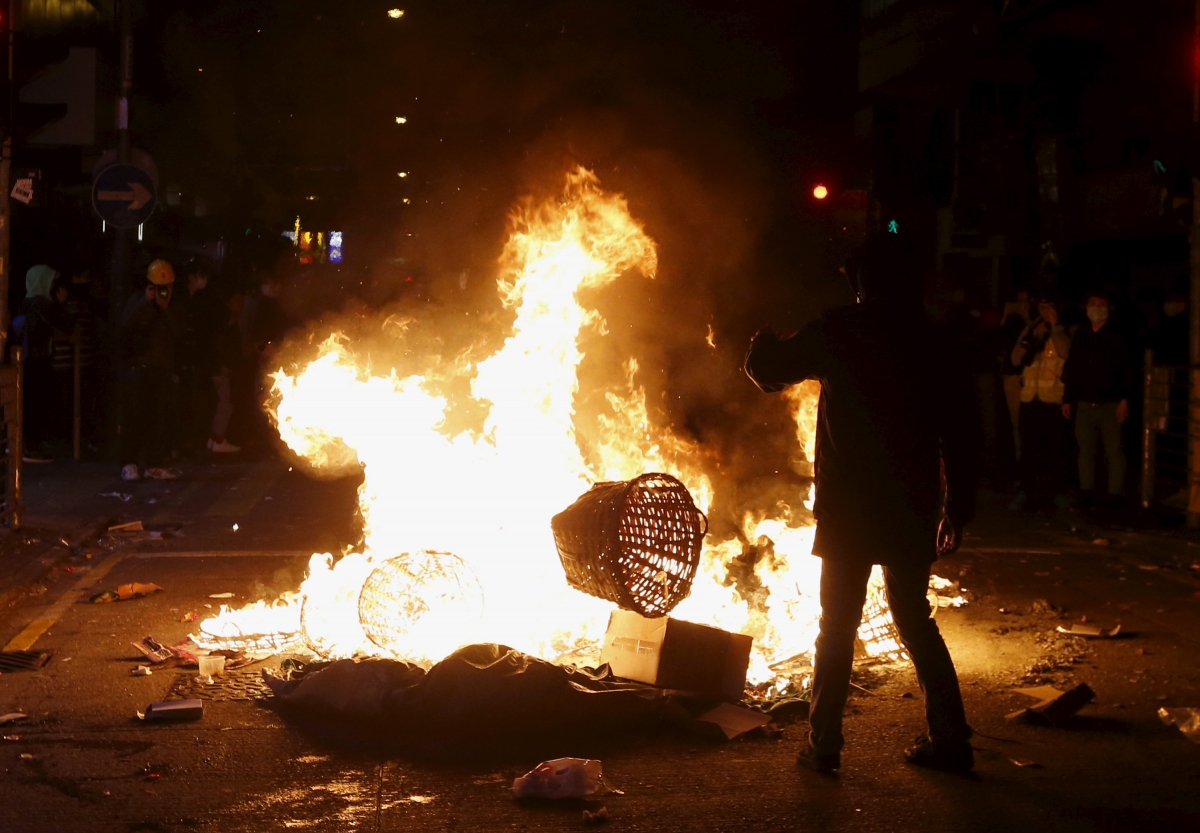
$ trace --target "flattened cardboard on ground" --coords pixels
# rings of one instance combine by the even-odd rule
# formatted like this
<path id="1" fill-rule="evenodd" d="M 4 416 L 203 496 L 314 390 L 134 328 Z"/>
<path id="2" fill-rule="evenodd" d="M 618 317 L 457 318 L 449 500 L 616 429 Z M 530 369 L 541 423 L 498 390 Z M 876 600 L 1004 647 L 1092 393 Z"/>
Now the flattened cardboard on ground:
<path id="1" fill-rule="evenodd" d="M 612 613 L 602 648 L 600 661 L 608 664 L 616 676 L 667 688 L 730 700 L 739 700 L 743 695 L 752 641 L 752 637 L 664 617 L 650 619 L 631 611 L 618 610 Z"/>
<path id="2" fill-rule="evenodd" d="M 1105 629 L 1092 625 L 1075 623 L 1066 628 L 1060 625 L 1056 627 L 1056 632 L 1068 635 L 1092 638 L 1109 638 L 1117 636 L 1121 630 L 1121 626 L 1118 625 L 1110 629 Z"/>
<path id="3" fill-rule="evenodd" d="M 719 740 L 730 740 L 771 723 L 771 717 L 761 712 L 727 703 L 723 703 L 695 719 L 701 734 L 711 734 Z"/>
<path id="4" fill-rule="evenodd" d="M 1082 683 L 1065 692 L 1049 686 L 1042 686 L 1034 688 L 1014 689 L 1019 693 L 1032 697 L 1039 698 L 1039 702 L 1029 708 L 1021 709 L 1006 716 L 1008 720 L 1020 719 L 1034 724 L 1055 726 L 1060 725 L 1073 716 L 1083 707 L 1095 700 L 1095 692 L 1086 684 Z"/>

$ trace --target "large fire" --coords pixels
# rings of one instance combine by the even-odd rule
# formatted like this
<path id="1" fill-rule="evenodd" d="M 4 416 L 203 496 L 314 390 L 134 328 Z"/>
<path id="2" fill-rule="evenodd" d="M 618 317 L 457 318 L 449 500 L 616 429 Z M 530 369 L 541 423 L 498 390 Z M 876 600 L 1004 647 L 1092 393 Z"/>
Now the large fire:
<path id="1" fill-rule="evenodd" d="M 552 200 L 524 202 L 513 212 L 498 283 L 502 301 L 515 318 L 501 349 L 474 363 L 467 351 L 453 361 L 424 356 L 422 372 L 400 371 L 376 354 L 369 365 L 356 357 L 345 338 L 330 337 L 298 372 L 274 374 L 276 424 L 284 442 L 318 469 L 358 461 L 366 475 L 358 497 L 366 531 L 362 553 L 313 555 L 303 586 L 279 600 L 221 613 L 201 624 L 203 635 L 299 634 L 326 658 L 377 655 L 429 663 L 472 641 L 500 642 L 543 658 L 574 661 L 594 658 L 612 606 L 567 587 L 551 535 L 549 519 L 597 481 L 630 479 L 648 471 L 668 472 L 685 483 L 702 511 L 712 506 L 714 488 L 703 470 L 703 450 L 652 420 L 634 357 L 628 360 L 622 382 L 599 398 L 611 407 L 599 417 L 600 433 L 584 442 L 576 432 L 580 332 L 606 323 L 580 300 L 585 290 L 609 284 L 634 270 L 651 279 L 657 268 L 657 250 L 620 195 L 604 192 L 595 175 L 581 168 L 568 174 L 563 192 Z M 770 679 L 773 664 L 810 652 L 816 634 L 820 561 L 810 556 L 814 530 L 808 495 L 783 495 L 772 514 L 744 517 L 741 539 L 706 540 L 700 572 L 688 597 L 671 615 L 754 636 L 751 680 Z M 437 617 L 437 627 L 414 628 L 381 646 L 367 636 L 360 621 L 359 602 L 366 580 L 378 566 L 402 553 L 452 552 L 471 570 L 483 597 L 482 614 Z M 445 384 L 469 382 L 470 395 L 487 413 L 482 431 L 450 433 L 446 426 L 451 407 Z M 807 382 L 788 391 L 800 445 L 812 460 L 819 385 Z M 738 558 L 757 581 L 733 583 L 727 580 Z M 882 654 L 897 647 L 876 640 L 871 649 Z"/>

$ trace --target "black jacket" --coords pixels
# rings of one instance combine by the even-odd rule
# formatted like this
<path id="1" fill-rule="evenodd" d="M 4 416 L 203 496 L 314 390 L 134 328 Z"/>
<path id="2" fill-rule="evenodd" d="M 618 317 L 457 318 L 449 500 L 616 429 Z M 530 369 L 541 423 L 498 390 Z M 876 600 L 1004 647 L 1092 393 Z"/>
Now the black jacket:
<path id="1" fill-rule="evenodd" d="M 891 306 L 868 303 L 833 310 L 788 339 L 763 334 L 755 338 L 746 360 L 746 372 L 764 391 L 773 392 L 808 378 L 821 381 L 815 464 L 817 529 L 814 553 L 823 557 L 866 559 L 879 564 L 930 563 L 936 559 L 936 529 L 942 509 L 941 472 L 945 474 L 945 510 L 960 526 L 973 519 L 979 468 L 979 428 L 968 376 L 956 363 L 948 341 L 922 313 L 897 315 Z"/>
<path id="2" fill-rule="evenodd" d="M 1132 384 L 1132 368 L 1125 340 L 1115 331 L 1110 322 L 1094 332 L 1090 323 L 1086 323 L 1079 328 L 1072 341 L 1070 354 L 1063 369 L 1064 403 L 1073 405 L 1079 402 L 1099 404 L 1118 402 L 1129 397 Z"/>

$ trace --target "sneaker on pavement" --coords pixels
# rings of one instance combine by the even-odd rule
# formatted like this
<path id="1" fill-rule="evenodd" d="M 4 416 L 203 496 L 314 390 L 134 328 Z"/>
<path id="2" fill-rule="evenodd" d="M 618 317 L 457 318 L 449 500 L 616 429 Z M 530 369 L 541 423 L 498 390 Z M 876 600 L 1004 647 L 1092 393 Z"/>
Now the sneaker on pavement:
<path id="1" fill-rule="evenodd" d="M 820 753 L 812 747 L 811 743 L 806 740 L 797 756 L 797 764 L 822 774 L 832 774 L 840 768 L 840 753 Z"/>
<path id="2" fill-rule="evenodd" d="M 125 481 L 136 481 L 142 479 L 137 464 L 126 464 L 121 471 L 121 478 Z"/>
<path id="3" fill-rule="evenodd" d="M 967 741 L 953 744 L 935 744 L 926 734 L 918 737 L 915 745 L 906 750 L 905 759 L 908 763 L 932 769 L 959 774 L 967 774 L 973 771 L 974 767 L 973 749 Z"/>
<path id="4" fill-rule="evenodd" d="M 145 475 L 147 478 L 159 480 L 177 480 L 182 475 L 178 470 L 156 467 L 146 469 Z"/>
<path id="5" fill-rule="evenodd" d="M 209 450 L 216 453 L 234 453 L 242 451 L 240 447 L 232 444 L 225 440 L 218 442 L 210 439 L 209 444 Z"/>

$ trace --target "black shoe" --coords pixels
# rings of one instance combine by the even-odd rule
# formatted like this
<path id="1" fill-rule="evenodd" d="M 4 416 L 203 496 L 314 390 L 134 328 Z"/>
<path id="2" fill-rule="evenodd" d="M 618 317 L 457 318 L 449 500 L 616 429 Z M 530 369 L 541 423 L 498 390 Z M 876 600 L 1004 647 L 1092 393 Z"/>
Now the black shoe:
<path id="1" fill-rule="evenodd" d="M 819 753 L 806 740 L 797 757 L 797 764 L 822 774 L 832 774 L 840 768 L 840 753 Z"/>
<path id="2" fill-rule="evenodd" d="M 959 743 L 938 745 L 933 743 L 927 735 L 917 737 L 917 744 L 905 751 L 905 759 L 908 763 L 932 769 L 959 774 L 968 774 L 974 770 L 974 760 L 972 747 L 965 740 Z"/>

